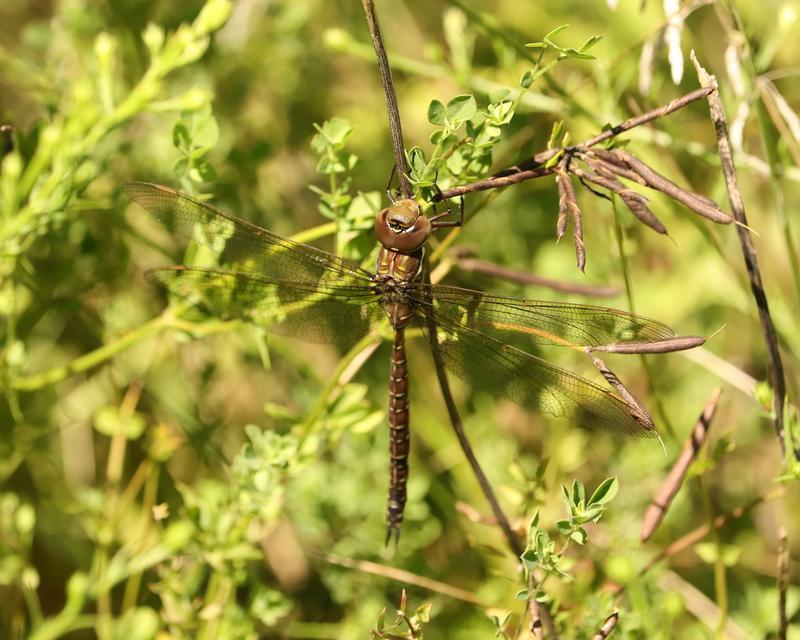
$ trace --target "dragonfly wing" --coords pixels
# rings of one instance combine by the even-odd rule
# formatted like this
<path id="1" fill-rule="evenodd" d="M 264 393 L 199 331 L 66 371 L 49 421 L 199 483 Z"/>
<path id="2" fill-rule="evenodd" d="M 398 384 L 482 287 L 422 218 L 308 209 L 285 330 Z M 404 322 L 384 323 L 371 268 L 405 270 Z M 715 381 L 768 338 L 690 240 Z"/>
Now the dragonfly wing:
<path id="1" fill-rule="evenodd" d="M 243 271 L 297 282 L 346 277 L 364 280 L 370 278 L 370 274 L 353 263 L 311 246 L 292 241 L 165 186 L 141 182 L 124 185 L 124 191 L 128 196 L 157 217 L 171 230 L 210 249 L 219 256 L 220 264 L 231 271 Z"/>
<path id="2" fill-rule="evenodd" d="M 476 388 L 482 388 L 496 395 L 502 395 L 516 402 L 553 416 L 566 418 L 585 428 L 654 438 L 656 432 L 651 422 L 613 393 L 594 383 L 533 355 L 478 332 L 471 328 L 436 315 L 439 351 L 447 368 Z M 423 315 L 430 311 L 423 308 Z"/>
<path id="3" fill-rule="evenodd" d="M 147 272 L 147 278 L 164 286 L 179 298 L 196 305 L 212 315 L 225 319 L 238 319 L 254 323 L 274 333 L 295 337 L 312 342 L 351 344 L 367 333 L 370 328 L 386 318 L 376 293 L 364 286 L 307 282 L 281 281 L 243 272 L 232 272 L 175 266 L 154 269 Z"/>
<path id="4" fill-rule="evenodd" d="M 503 343 L 520 344 L 528 343 L 580 347 L 626 343 L 656 342 L 673 337 L 674 333 L 669 327 L 657 321 L 620 310 L 589 305 L 509 298 L 451 286 L 418 284 L 411 295 L 423 306 L 430 307 L 429 296 L 434 298 L 434 312 L 437 317 L 457 325 L 465 325 L 494 336 Z"/>

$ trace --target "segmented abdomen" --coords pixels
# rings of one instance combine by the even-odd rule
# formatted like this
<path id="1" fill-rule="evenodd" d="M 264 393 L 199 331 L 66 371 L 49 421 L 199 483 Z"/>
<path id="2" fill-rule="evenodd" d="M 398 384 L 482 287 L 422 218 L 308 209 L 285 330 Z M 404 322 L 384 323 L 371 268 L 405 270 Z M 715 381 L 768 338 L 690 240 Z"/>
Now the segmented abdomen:
<path id="1" fill-rule="evenodd" d="M 408 392 L 408 376 L 403 327 L 395 329 L 391 363 L 390 385 L 389 389 L 390 395 L 388 416 L 390 460 L 390 481 L 387 510 L 387 529 L 386 544 L 394 534 L 395 542 L 399 537 L 406 499 L 406 486 L 408 474 L 408 460 L 410 441 Z"/>

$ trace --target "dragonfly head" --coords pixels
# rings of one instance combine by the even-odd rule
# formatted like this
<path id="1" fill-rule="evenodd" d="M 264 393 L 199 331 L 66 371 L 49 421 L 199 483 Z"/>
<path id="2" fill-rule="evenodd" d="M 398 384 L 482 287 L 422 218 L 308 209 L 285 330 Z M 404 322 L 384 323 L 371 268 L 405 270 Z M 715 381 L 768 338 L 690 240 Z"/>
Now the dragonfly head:
<path id="1" fill-rule="evenodd" d="M 423 246 L 431 233 L 431 223 L 423 214 L 419 205 L 414 199 L 401 199 L 381 211 L 376 220 L 375 229 L 378 240 L 383 247 L 405 253 L 409 253 L 415 251 Z"/>

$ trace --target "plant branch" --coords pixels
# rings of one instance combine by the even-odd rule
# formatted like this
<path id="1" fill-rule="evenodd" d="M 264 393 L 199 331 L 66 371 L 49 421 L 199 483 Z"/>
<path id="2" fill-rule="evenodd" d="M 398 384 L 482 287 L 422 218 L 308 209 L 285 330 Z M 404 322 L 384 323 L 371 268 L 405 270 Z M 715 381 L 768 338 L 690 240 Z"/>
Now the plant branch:
<path id="1" fill-rule="evenodd" d="M 399 109 L 388 60 L 376 14 L 373 0 L 362 0 L 363 5 L 378 65 L 379 72 L 385 95 L 396 170 L 399 178 L 401 194 L 407 198 L 412 196 L 411 186 L 408 180 L 408 167 L 405 156 Z"/>
<path id="2" fill-rule="evenodd" d="M 748 228 L 743 199 L 739 189 L 726 117 L 719 95 L 716 78 L 705 70 L 692 52 L 691 56 L 703 87 L 709 89 L 708 100 L 710 113 L 717 136 L 719 154 L 731 209 L 737 223 L 737 233 L 757 308 L 768 355 L 770 381 L 773 393 L 774 426 L 779 445 L 783 453 L 787 454 L 784 430 L 784 406 L 786 391 L 784 372 L 774 324 L 771 316 L 758 262 L 757 252 Z M 800 452 L 796 448 L 793 452 L 796 459 L 800 456 Z"/>

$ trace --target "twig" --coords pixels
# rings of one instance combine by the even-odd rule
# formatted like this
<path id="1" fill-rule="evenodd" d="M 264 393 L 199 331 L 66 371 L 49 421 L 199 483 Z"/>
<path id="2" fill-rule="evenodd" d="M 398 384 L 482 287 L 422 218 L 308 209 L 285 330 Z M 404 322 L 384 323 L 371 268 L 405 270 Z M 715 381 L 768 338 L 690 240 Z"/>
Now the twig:
<path id="1" fill-rule="evenodd" d="M 619 619 L 619 611 L 615 611 L 607 617 L 604 622 L 598 630 L 592 637 L 592 640 L 604 640 L 609 637 L 610 633 L 613 631 L 617 624 Z"/>
<path id="2" fill-rule="evenodd" d="M 536 640 L 543 640 L 543 636 L 542 617 L 541 612 L 542 610 L 537 599 L 537 587 L 535 578 L 532 570 L 529 570 L 528 581 L 528 608 L 530 619 L 530 628 L 531 633 Z"/>
<path id="3" fill-rule="evenodd" d="M 408 167 L 404 150 L 399 108 L 386 52 L 376 14 L 373 0 L 362 0 L 363 5 L 375 52 L 382 85 L 384 89 L 396 170 L 400 184 L 400 190 L 405 198 L 411 197 L 412 191 L 408 179 Z"/>
<path id="4" fill-rule="evenodd" d="M 587 347 L 584 350 L 593 364 L 611 387 L 615 389 L 621 398 L 629 408 L 631 417 L 647 432 L 656 433 L 655 425 L 653 419 L 645 408 L 601 359 L 595 356 L 591 353 L 591 348 Z"/>
<path id="5" fill-rule="evenodd" d="M 691 56 L 702 86 L 709 89 L 708 100 L 710 112 L 717 136 L 719 154 L 729 200 L 734 218 L 738 222 L 737 231 L 753 295 L 755 299 L 768 356 L 770 380 L 773 392 L 774 427 L 781 451 L 786 455 L 784 427 L 784 405 L 786 389 L 783 367 L 774 324 L 770 313 L 766 294 L 760 272 L 756 249 L 748 230 L 744 204 L 738 184 L 725 113 L 718 93 L 716 78 L 708 72 L 699 64 L 693 50 Z M 795 458 L 800 457 L 800 451 L 794 449 Z"/>
<path id="6" fill-rule="evenodd" d="M 560 164 L 556 174 L 556 179 L 559 191 L 559 214 L 557 228 L 558 240 L 564 235 L 568 217 L 572 220 L 577 266 L 582 273 L 585 269 L 586 257 L 584 244 L 581 213 L 571 179 L 564 164 Z"/>
<path id="7" fill-rule="evenodd" d="M 450 189 L 434 196 L 434 200 L 447 199 L 478 191 L 502 187 L 551 174 L 556 171 L 556 167 L 545 167 L 545 163 L 559 153 L 566 151 L 573 153 L 586 150 L 600 143 L 636 127 L 667 115 L 709 95 L 714 88 L 703 87 L 674 100 L 664 106 L 629 119 L 575 146 L 565 149 L 553 149 L 538 153 L 528 160 L 500 172 L 489 178 Z"/>
<path id="8" fill-rule="evenodd" d="M 777 567 L 777 579 L 779 594 L 779 630 L 778 634 L 779 640 L 786 640 L 787 636 L 788 624 L 786 605 L 786 599 L 788 586 L 789 570 L 789 559 L 788 534 L 785 527 L 781 527 L 779 531 L 779 537 Z"/>
<path id="9" fill-rule="evenodd" d="M 482 607 L 488 606 L 487 602 L 473 593 L 433 579 L 401 569 L 364 560 L 355 560 L 333 554 L 320 554 L 319 557 L 330 564 L 387 578 L 405 584 L 414 585 L 427 590 Z"/>
<path id="10" fill-rule="evenodd" d="M 641 538 L 643 542 L 650 538 L 661 522 L 674 497 L 682 485 L 684 479 L 689 466 L 696 456 L 705 441 L 708 431 L 716 411 L 721 393 L 721 388 L 717 387 L 713 391 L 690 436 L 687 440 L 681 453 L 667 476 L 662 483 L 644 517 L 641 532 Z"/>
<path id="11" fill-rule="evenodd" d="M 699 215 L 719 224 L 729 224 L 733 223 L 733 218 L 724 212 L 710 199 L 695 193 L 686 191 L 664 176 L 660 174 L 628 152 L 621 149 L 614 149 L 601 156 L 607 159 L 611 155 L 618 156 L 624 165 L 643 178 L 648 187 L 668 195 Z"/>
<path id="12" fill-rule="evenodd" d="M 572 167 L 571 172 L 582 180 L 592 182 L 617 194 L 629 210 L 643 223 L 660 234 L 667 234 L 667 230 L 664 225 L 647 206 L 647 198 L 641 194 L 627 187 L 612 175 L 588 172 L 578 167 Z M 603 171 L 602 167 L 597 166 L 598 171 Z"/>

